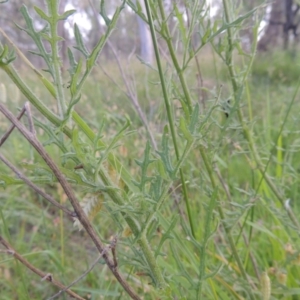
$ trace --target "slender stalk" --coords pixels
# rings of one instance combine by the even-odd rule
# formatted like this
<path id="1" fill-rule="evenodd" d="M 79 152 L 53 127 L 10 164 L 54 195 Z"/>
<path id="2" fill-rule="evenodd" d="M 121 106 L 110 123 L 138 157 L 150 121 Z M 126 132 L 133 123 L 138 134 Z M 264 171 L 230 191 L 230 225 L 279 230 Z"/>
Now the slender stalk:
<path id="1" fill-rule="evenodd" d="M 176 133 L 175 128 L 170 102 L 166 86 L 165 81 L 164 75 L 161 63 L 157 40 L 151 13 L 149 4 L 149 0 L 144 0 L 148 19 L 148 23 L 150 28 L 154 49 L 158 70 L 160 78 L 164 101 L 167 113 L 169 125 L 171 132 L 172 139 L 177 160 L 180 160 L 180 155 L 176 137 Z M 192 215 L 188 197 L 186 184 L 184 176 L 182 169 L 179 170 L 182 185 L 183 195 L 185 200 L 189 221 L 190 226 L 192 234 L 195 238 L 195 231 L 192 219 Z M 190 97 L 189 99 L 186 101 L 190 101 Z M 160 6 L 161 4 L 159 0 Z M 175 53 L 172 54 L 175 55 Z"/>
<path id="2" fill-rule="evenodd" d="M 51 46 L 52 62 L 52 66 L 54 71 L 53 75 L 54 83 L 56 90 L 58 109 L 61 120 L 64 118 L 66 111 L 66 106 L 65 97 L 63 89 L 63 85 L 61 71 L 61 64 L 59 54 L 58 45 L 59 37 L 57 33 L 57 25 L 60 20 L 58 12 L 58 0 L 47 0 L 51 21 L 49 22 L 50 28 L 51 37 L 49 40 Z"/>
<path id="3" fill-rule="evenodd" d="M 25 182 L 25 183 L 39 194 L 44 198 L 57 207 L 62 211 L 63 211 L 68 215 L 72 217 L 76 217 L 76 213 L 63 206 L 63 205 L 57 202 L 53 197 L 46 193 L 41 189 L 37 186 L 24 175 L 0 153 L 0 160 L 10 168 L 17 176 L 19 178 Z"/>
<path id="4" fill-rule="evenodd" d="M 143 251 L 143 253 L 151 270 L 153 277 L 154 278 L 156 282 L 155 281 L 156 286 L 160 289 L 166 288 L 166 284 L 164 278 L 158 265 L 157 265 L 155 257 L 153 251 L 149 248 L 149 243 L 145 234 L 142 234 L 140 238 L 138 239 L 138 243 Z"/>
<path id="5" fill-rule="evenodd" d="M 46 273 L 38 269 L 30 263 L 21 255 L 17 252 L 14 249 L 1 235 L 0 238 L 0 242 L 7 250 L 7 254 L 11 255 L 30 270 L 39 276 L 44 280 L 48 281 L 59 288 L 65 290 L 72 298 L 80 300 L 85 300 L 77 294 L 72 291 L 67 287 L 62 284 L 58 281 L 54 279 L 52 275 L 48 273 Z"/>
<path id="6" fill-rule="evenodd" d="M 233 48 L 233 42 L 232 31 L 231 27 L 227 27 L 227 31 L 229 48 L 226 60 L 228 69 L 230 76 L 231 82 L 233 89 L 235 101 L 235 105 L 237 106 L 237 112 L 240 123 L 241 124 L 245 139 L 248 141 L 248 144 L 254 159 L 261 174 L 276 197 L 281 203 L 284 207 L 285 200 L 273 182 L 267 174 L 266 169 L 261 161 L 258 151 L 254 142 L 252 133 L 248 127 L 246 123 L 244 118 L 243 113 L 239 105 L 237 96 L 239 88 L 236 78 L 236 75 L 234 69 L 234 64 L 232 56 Z M 299 231 L 300 229 L 300 225 L 297 219 L 290 208 L 286 210 L 290 218 Z M 223 4 L 225 15 L 226 22 L 229 23 L 231 22 L 229 14 L 228 0 L 223 0 Z M 248 65 L 248 73 L 249 71 L 250 69 Z M 254 56 L 251 62 L 253 62 Z"/>
<path id="7" fill-rule="evenodd" d="M 213 171 L 206 155 L 204 148 L 201 145 L 200 149 L 200 153 L 202 157 L 205 166 L 210 179 L 213 190 L 215 190 L 217 199 L 219 201 L 219 205 L 217 206 L 218 212 L 226 233 L 227 239 L 229 243 L 232 253 L 232 254 L 236 261 L 238 265 L 241 274 L 244 280 L 248 282 L 248 278 L 242 262 L 240 258 L 235 245 L 234 240 L 231 234 L 230 229 L 225 223 L 225 215 L 222 207 L 220 203 L 220 199 L 219 194 L 217 190 L 217 185 L 213 175 Z M 253 295 L 250 290 L 250 295 L 251 299 L 256 299 Z"/>
<path id="8" fill-rule="evenodd" d="M 18 88 L 26 98 L 27 99 L 46 117 L 49 121 L 59 127 L 61 123 L 61 119 L 55 114 L 42 102 L 38 98 L 20 77 L 19 75 L 12 65 L 3 65 L 1 67 L 11 79 Z M 70 138 L 71 136 L 71 130 L 65 127 L 64 131 Z"/>
<path id="9" fill-rule="evenodd" d="M 183 70 L 180 67 L 174 48 L 172 42 L 172 38 L 168 27 L 166 18 L 163 5 L 162 0 L 158 0 L 158 4 L 162 19 L 162 33 L 165 34 L 165 40 L 167 44 L 172 60 L 173 63 L 178 76 L 184 93 L 186 102 L 188 106 L 190 113 L 192 112 L 192 102 L 188 86 L 187 86 L 185 78 L 183 74 Z M 149 20 L 149 24 L 150 26 L 150 22 Z"/>

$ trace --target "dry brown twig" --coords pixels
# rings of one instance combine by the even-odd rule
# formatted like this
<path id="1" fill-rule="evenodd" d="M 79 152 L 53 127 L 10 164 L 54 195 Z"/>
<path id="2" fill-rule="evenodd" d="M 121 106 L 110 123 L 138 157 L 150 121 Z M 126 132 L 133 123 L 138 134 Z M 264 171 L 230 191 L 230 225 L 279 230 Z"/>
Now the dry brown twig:
<path id="1" fill-rule="evenodd" d="M 46 273 L 38 269 L 30 263 L 24 258 L 1 236 L 0 237 L 0 243 L 7 249 L 5 252 L 10 255 L 11 255 L 29 269 L 36 274 L 42 278 L 42 280 L 46 280 L 50 282 L 54 285 L 64 290 L 72 297 L 76 299 L 82 300 L 86 300 L 80 296 L 72 291 L 67 287 L 62 284 L 58 281 L 54 279 L 52 275 L 48 273 Z"/>
<path id="2" fill-rule="evenodd" d="M 140 298 L 135 292 L 124 278 L 123 278 L 118 269 L 115 265 L 114 259 L 105 251 L 104 252 L 105 247 L 94 229 L 91 224 L 88 218 L 84 212 L 77 199 L 71 186 L 49 155 L 45 150 L 43 146 L 36 137 L 34 127 L 33 120 L 30 113 L 29 103 L 26 103 L 24 107 L 28 117 L 30 130 L 27 129 L 5 106 L 0 102 L 0 110 L 2 113 L 14 126 L 11 131 L 16 127 L 20 132 L 35 149 L 43 159 L 49 167 L 62 187 L 70 202 L 74 209 L 77 218 L 92 240 L 94 244 L 105 261 L 107 265 L 115 277 L 124 289 L 129 295 L 133 299 L 140 300 Z"/>
<path id="3" fill-rule="evenodd" d="M 18 178 L 22 179 L 25 183 L 39 194 L 47 200 L 52 204 L 59 208 L 67 214 L 72 217 L 76 217 L 76 213 L 73 212 L 56 201 L 53 197 L 46 193 L 40 188 L 37 186 L 31 181 L 21 172 L 12 164 L 0 153 L 0 160 L 6 165 L 16 174 Z"/>
<path id="4" fill-rule="evenodd" d="M 102 253 L 100 253 L 100 254 L 88 269 L 80 276 L 70 284 L 51 297 L 46 300 L 52 300 L 58 297 L 64 292 L 65 292 L 71 287 L 77 283 L 82 279 L 90 272 L 92 271 L 92 270 L 97 264 L 102 257 L 104 253 L 106 253 L 110 248 L 112 252 L 115 251 L 117 241 L 117 237 L 115 236 L 112 241 L 110 245 L 104 249 Z M 117 267 L 117 263 L 115 260 L 115 267 Z"/>

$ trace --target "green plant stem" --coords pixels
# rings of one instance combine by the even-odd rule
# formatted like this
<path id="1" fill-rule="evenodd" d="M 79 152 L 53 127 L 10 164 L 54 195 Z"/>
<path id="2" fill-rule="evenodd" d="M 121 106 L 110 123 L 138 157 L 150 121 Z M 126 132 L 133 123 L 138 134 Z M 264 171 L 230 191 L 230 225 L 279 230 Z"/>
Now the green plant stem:
<path id="1" fill-rule="evenodd" d="M 2 65 L 1 67 L 11 79 L 18 88 L 29 101 L 52 123 L 58 126 L 61 124 L 61 119 L 48 108 L 44 103 L 40 101 L 20 77 L 15 69 L 10 65 Z M 71 137 L 71 130 L 66 130 L 66 134 L 70 137 Z"/>
<path id="2" fill-rule="evenodd" d="M 238 265 L 241 274 L 244 280 L 248 282 L 247 274 L 240 258 L 235 245 L 234 240 L 231 234 L 230 229 L 226 224 L 225 221 L 225 215 L 223 211 L 223 209 L 220 202 L 219 194 L 217 190 L 217 187 L 216 182 L 213 175 L 213 171 L 207 157 L 204 149 L 203 146 L 200 146 L 200 153 L 210 179 L 213 190 L 216 191 L 216 197 L 219 202 L 219 204 L 217 207 L 220 218 L 224 227 L 229 244 L 232 251 L 232 254 L 236 261 Z M 250 295 L 251 299 L 255 299 L 252 293 L 250 291 Z"/>
<path id="3" fill-rule="evenodd" d="M 185 97 L 186 102 L 188 106 L 190 114 L 192 111 L 192 102 L 188 87 L 186 83 L 185 77 L 184 77 L 182 68 L 179 65 L 179 63 L 173 46 L 172 39 L 167 23 L 167 20 L 165 15 L 164 8 L 162 1 L 163 0 L 159 0 L 158 3 L 159 8 L 162 19 L 162 26 L 161 30 L 167 44 L 170 55 L 177 74 L 179 78 Z M 149 21 L 149 26 L 150 24 L 150 19 Z M 153 32 L 155 33 L 154 29 Z"/>
<path id="4" fill-rule="evenodd" d="M 145 257 L 154 279 L 157 287 L 162 288 L 165 286 L 165 283 L 161 272 L 158 266 L 153 252 L 148 242 L 144 231 L 141 232 L 139 223 L 126 213 L 122 213 L 125 220 L 134 235 L 138 240 L 138 242 Z M 124 206 L 125 202 L 123 198 L 120 194 L 117 188 L 108 189 L 107 193 L 116 204 L 120 206 Z M 99 174 L 106 186 L 114 187 L 114 183 L 109 179 L 109 177 L 103 169 L 99 169 Z"/>
<path id="5" fill-rule="evenodd" d="M 149 25 L 152 38 L 154 50 L 160 78 L 165 105 L 167 112 L 168 120 L 176 156 L 177 160 L 179 160 L 180 156 L 178 147 L 177 142 L 174 122 L 167 90 L 166 86 L 162 67 L 157 42 L 156 34 L 149 5 L 149 1 L 145 0 L 145 6 L 147 14 L 148 20 Z M 193 237 L 195 237 L 195 231 L 193 223 L 192 218 L 191 210 L 188 197 L 187 189 L 184 176 L 182 169 L 179 170 L 182 185 L 183 195 L 185 200 L 188 217 L 191 230 Z M 173 50 L 173 54 L 176 58 L 174 51 Z M 190 97 L 189 99 L 186 101 L 190 101 Z M 160 2 L 159 0 L 159 4 L 162 5 Z M 181 72 L 180 73 L 182 76 Z"/>
<path id="6" fill-rule="evenodd" d="M 146 259 L 149 267 L 151 270 L 152 275 L 155 281 L 156 286 L 161 289 L 165 288 L 166 284 L 163 276 L 160 269 L 157 264 L 156 261 L 154 254 L 151 249 L 149 245 L 149 243 L 145 234 L 142 234 L 138 240 L 138 243 L 141 248 Z"/>
<path id="7" fill-rule="evenodd" d="M 230 78 L 233 89 L 235 101 L 235 105 L 237 105 L 237 112 L 240 123 L 242 126 L 243 133 L 245 138 L 248 142 L 249 147 L 258 168 L 261 174 L 276 197 L 284 207 L 285 199 L 278 190 L 273 182 L 267 174 L 263 164 L 261 161 L 260 157 L 253 139 L 253 136 L 246 123 L 241 109 L 238 103 L 239 99 L 237 99 L 237 95 L 239 88 L 236 78 L 234 68 L 234 64 L 232 56 L 233 50 L 233 43 L 232 32 L 229 26 L 227 29 L 229 49 L 227 53 L 228 53 L 226 60 L 227 65 L 230 76 Z M 288 214 L 290 218 L 299 231 L 300 229 L 300 225 L 297 219 L 291 210 L 287 209 Z M 225 15 L 226 22 L 230 23 L 229 9 L 227 0 L 223 0 L 223 4 Z M 248 71 L 249 73 L 250 68 L 248 66 Z M 251 61 L 253 62 L 254 57 Z"/>
<path id="8" fill-rule="evenodd" d="M 48 0 L 48 9 L 50 14 L 50 18 L 49 22 L 50 26 L 51 37 L 49 40 L 51 46 L 52 58 L 52 63 L 54 72 L 53 75 L 54 83 L 56 90 L 58 109 L 60 118 L 64 118 L 66 111 L 66 106 L 65 97 L 63 89 L 63 85 L 61 71 L 61 65 L 58 48 L 58 42 L 60 38 L 57 34 L 57 25 L 60 20 L 58 13 L 58 0 Z"/>

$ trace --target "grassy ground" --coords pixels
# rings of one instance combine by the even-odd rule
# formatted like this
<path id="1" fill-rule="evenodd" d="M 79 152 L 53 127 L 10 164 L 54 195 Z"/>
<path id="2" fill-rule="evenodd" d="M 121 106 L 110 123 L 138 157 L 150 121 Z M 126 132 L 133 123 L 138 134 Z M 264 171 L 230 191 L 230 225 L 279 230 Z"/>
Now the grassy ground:
<path id="1" fill-rule="evenodd" d="M 205 91 L 203 100 L 195 68 L 188 70 L 188 80 L 193 99 L 200 99 L 201 115 L 206 116 L 216 97 L 220 93 L 220 108 L 212 113 L 205 135 L 207 155 L 213 161 L 219 182 L 228 192 L 221 192 L 222 202 L 217 204 L 223 206 L 226 214 L 226 226 L 230 226 L 242 262 L 252 282 L 256 299 L 264 299 L 260 292 L 263 272 L 267 272 L 271 282 L 272 299 L 300 299 L 300 245 L 298 235 L 282 207 L 255 168 L 235 116 L 227 121 L 223 111 L 231 92 L 226 73 L 208 52 L 203 60 L 199 57 Z M 290 202 L 295 215 L 299 217 L 299 187 L 300 157 L 299 119 L 300 103 L 298 95 L 282 132 L 278 137 L 280 127 L 294 93 L 300 72 L 298 65 L 290 58 L 283 59 L 280 53 L 273 57 L 257 57 L 243 100 L 243 111 L 255 135 L 255 140 L 264 163 L 269 162 L 268 171 L 279 189 Z M 36 266 L 67 284 L 84 272 L 97 256 L 86 235 L 73 226 L 72 220 L 68 219 L 25 186 L 6 182 L 7 188 L 0 180 L 0 230 L 18 252 Z M 124 137 L 114 151 L 133 175 L 139 172 L 134 160 L 142 158 L 147 137 L 145 130 L 130 101 L 122 91 L 125 87 L 115 63 L 99 61 L 99 65 L 113 78 L 115 84 L 98 67 L 86 85 L 81 100 L 76 109 L 96 132 L 101 121 L 105 118 L 103 134 L 107 141 L 124 124 L 126 115 L 131 121 L 130 134 Z M 170 299 L 194 299 L 195 294 L 193 283 L 199 275 L 199 259 L 202 251 L 188 234 L 185 221 L 185 208 L 181 194 L 181 186 L 179 180 L 150 228 L 149 234 L 151 243 L 156 250 L 161 238 L 169 239 L 159 251 L 158 261 L 170 286 Z M 213 210 L 209 230 L 212 235 L 206 246 L 206 274 L 216 274 L 203 280 L 203 299 L 247 299 L 248 295 L 233 257 L 217 213 Z M 6 254 L 0 252 L 0 281 L 1 299 L 46 299 L 55 293 L 56 289 L 30 272 Z M 142 108 L 146 115 L 155 137 L 159 142 L 166 120 L 158 74 L 139 63 L 124 64 L 130 82 L 134 85 Z M 188 175 L 188 194 L 192 208 L 192 217 L 196 230 L 196 240 L 200 243 L 204 240 L 206 232 L 205 226 L 213 191 L 209 187 L 209 179 L 198 149 L 193 149 L 183 167 L 183 172 Z M 72 289 L 88 299 L 126 299 L 126 296 L 102 262 Z M 135 243 L 123 233 L 118 242 L 119 265 L 122 272 L 145 299 L 159 299 L 159 293 L 149 285 L 150 279 L 139 271 L 138 254 L 129 250 L 128 243 Z M 40 161 L 28 143 L 15 131 L 0 151 L 27 174 L 38 176 L 26 164 Z M 104 200 L 103 208 L 92 222 L 102 238 L 107 241 L 116 233 L 122 233 L 115 214 L 109 214 Z M 0 75 L 1 101 L 16 113 L 26 100 L 1 71 Z M 34 77 L 28 76 L 27 82 L 35 92 L 55 109 L 53 99 L 35 84 Z M 59 186 L 55 183 L 42 186 L 62 203 L 68 202 Z M 63 159 L 55 145 L 47 146 L 47 150 L 58 163 Z M 9 125 L 2 116 L 0 122 L 0 131 L 2 134 Z M 46 142 L 48 137 L 39 129 L 39 139 Z M 0 164 L 1 175 L 10 172 Z M 78 187 L 78 196 L 82 198 L 82 192 Z M 226 121 L 230 126 L 222 128 Z M 34 115 L 41 118 L 35 110 Z"/>

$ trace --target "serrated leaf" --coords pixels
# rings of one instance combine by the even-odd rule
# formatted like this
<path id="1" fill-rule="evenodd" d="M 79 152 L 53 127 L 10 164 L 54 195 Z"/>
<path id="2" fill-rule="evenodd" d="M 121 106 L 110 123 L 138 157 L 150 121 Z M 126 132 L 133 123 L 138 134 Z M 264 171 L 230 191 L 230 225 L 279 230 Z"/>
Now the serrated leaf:
<path id="1" fill-rule="evenodd" d="M 74 71 L 73 75 L 71 79 L 70 87 L 70 91 L 72 96 L 76 95 L 77 91 L 77 87 L 79 79 L 79 75 L 81 74 L 82 66 L 83 62 L 82 59 L 79 59 L 79 61 L 76 65 L 76 67 Z"/>
<path id="2" fill-rule="evenodd" d="M 189 130 L 187 126 L 186 121 L 184 117 L 180 117 L 179 126 L 179 130 L 180 128 L 181 134 L 182 132 L 184 136 L 187 141 L 190 142 L 193 140 L 193 137 Z"/>
<path id="3" fill-rule="evenodd" d="M 8 53 L 9 49 L 7 45 L 6 44 L 3 46 L 3 50 L 0 55 L 0 56 L 1 61 L 4 57 L 5 59 L 5 57 Z"/>
<path id="4" fill-rule="evenodd" d="M 51 61 L 50 57 L 48 53 L 44 47 L 44 45 L 42 41 L 42 35 L 47 36 L 48 29 L 45 27 L 39 32 L 35 30 L 33 22 L 33 20 L 29 14 L 27 7 L 23 5 L 20 10 L 20 11 L 24 18 L 26 23 L 27 28 L 24 28 L 16 24 L 18 28 L 25 32 L 32 38 L 38 49 L 39 50 L 38 55 L 43 57 L 43 58 L 46 63 L 48 68 L 48 71 L 52 76 L 53 72 L 53 65 Z"/>
<path id="5" fill-rule="evenodd" d="M 163 234 L 159 244 L 155 252 L 155 257 L 159 256 L 160 250 L 165 242 L 165 241 L 169 239 L 173 239 L 172 232 L 172 231 L 176 225 L 179 219 L 178 215 L 177 215 L 173 217 L 168 228 L 164 234 Z"/>
<path id="6" fill-rule="evenodd" d="M 189 132 L 190 130 L 191 134 L 194 134 L 199 118 L 199 104 L 197 103 L 194 108 L 193 112 L 192 112 L 189 128 Z"/>
<path id="7" fill-rule="evenodd" d="M 212 278 L 219 273 L 222 269 L 224 265 L 224 264 L 221 263 L 215 270 L 204 276 L 203 280 L 208 280 L 206 279 Z"/>
<path id="8" fill-rule="evenodd" d="M 150 192 L 149 193 L 152 198 L 153 200 L 154 198 L 155 203 L 157 203 L 161 196 L 162 192 L 162 184 L 163 180 L 161 176 L 155 176 L 155 177 L 151 182 Z"/>
<path id="9" fill-rule="evenodd" d="M 74 25 L 74 33 L 76 41 L 76 46 L 73 47 L 78 50 L 87 58 L 89 55 L 89 53 L 85 46 L 81 33 L 76 23 Z"/>
<path id="10" fill-rule="evenodd" d="M 178 21 L 178 27 L 180 31 L 182 39 L 183 45 L 186 46 L 189 41 L 187 38 L 186 31 L 186 27 L 185 23 L 183 19 L 183 16 L 184 12 L 180 13 L 180 12 L 176 4 L 174 4 L 174 9 L 175 15 Z"/>
<path id="11" fill-rule="evenodd" d="M 211 30 L 212 29 L 208 28 L 201 39 L 201 41 L 203 45 L 206 44 L 206 43 L 208 39 L 211 34 Z M 215 31 L 215 27 L 213 30 Z"/>
<path id="12" fill-rule="evenodd" d="M 4 45 L 2 53 L 0 55 L 0 64 L 7 65 L 12 62 L 12 61 L 16 59 L 16 57 L 14 49 L 9 50 L 9 49 L 7 45 Z"/>
<path id="13" fill-rule="evenodd" d="M 86 65 L 88 70 L 91 70 L 94 65 L 95 65 L 96 61 L 104 46 L 107 40 L 115 27 L 120 15 L 120 13 L 124 7 L 125 5 L 125 0 L 124 0 L 121 6 L 117 7 L 117 8 L 111 20 L 105 33 L 100 39 L 96 46 L 94 48 L 90 56 L 87 61 L 87 63 Z"/>
<path id="14" fill-rule="evenodd" d="M 148 177 L 147 174 L 147 170 L 150 164 L 156 160 L 150 159 L 150 145 L 149 141 L 147 141 L 146 146 L 144 153 L 144 157 L 142 161 L 136 160 L 135 161 L 137 164 L 141 169 L 141 178 L 140 182 L 133 181 L 133 182 L 140 190 L 140 191 L 144 193 L 145 191 L 145 187 L 146 183 L 152 180 L 152 177 Z"/>
<path id="15" fill-rule="evenodd" d="M 136 54 L 137 59 L 143 64 L 147 66 L 148 68 L 153 70 L 153 71 L 157 72 L 157 69 L 152 65 L 148 62 L 144 60 L 141 56 L 137 55 Z"/>
<path id="16" fill-rule="evenodd" d="M 77 63 L 73 54 L 73 53 L 69 47 L 68 47 L 67 51 L 69 62 L 70 67 L 69 70 L 68 70 L 71 76 L 74 74 L 77 66 Z"/>
<path id="17" fill-rule="evenodd" d="M 111 142 L 107 147 L 103 153 L 102 152 L 101 158 L 98 163 L 96 168 L 100 168 L 99 167 L 107 157 L 110 153 L 112 149 L 116 146 L 117 142 L 124 136 L 124 133 L 126 130 L 131 124 L 130 120 L 128 119 L 126 119 L 126 123 L 124 125 L 120 130 L 114 137 Z"/>
<path id="18" fill-rule="evenodd" d="M 17 184 L 22 184 L 23 182 L 22 180 L 15 178 L 17 177 L 13 177 L 3 174 L 4 173 L 0 173 L 0 186 L 6 187 L 10 185 Z"/>
<path id="19" fill-rule="evenodd" d="M 161 158 L 161 159 L 166 171 L 172 180 L 173 178 L 174 180 L 174 169 L 172 165 L 171 158 L 169 151 L 168 138 L 169 140 L 168 135 L 165 131 L 167 130 L 167 127 L 165 125 L 162 141 L 162 151 L 157 151 L 157 152 Z"/>
<path id="20" fill-rule="evenodd" d="M 32 50 L 28 50 L 28 52 L 34 55 L 42 57 L 44 56 L 39 52 Z"/>

